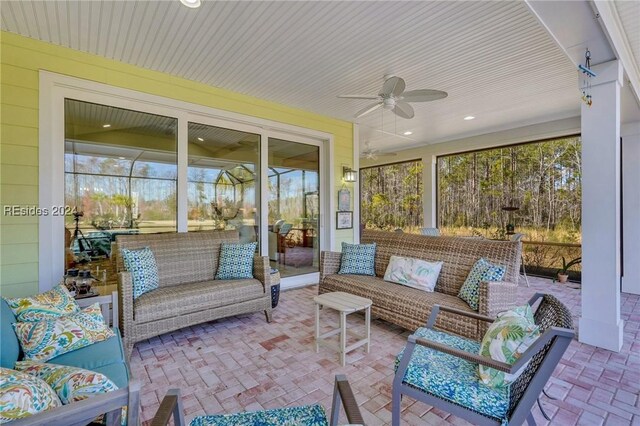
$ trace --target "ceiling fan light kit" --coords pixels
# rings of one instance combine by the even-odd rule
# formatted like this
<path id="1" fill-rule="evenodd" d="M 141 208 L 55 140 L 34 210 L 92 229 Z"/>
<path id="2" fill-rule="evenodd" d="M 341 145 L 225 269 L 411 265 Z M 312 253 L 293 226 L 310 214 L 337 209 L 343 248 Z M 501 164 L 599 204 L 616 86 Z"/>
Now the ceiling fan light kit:
<path id="1" fill-rule="evenodd" d="M 381 90 L 377 96 L 345 95 L 338 96 L 339 98 L 352 99 L 356 99 L 377 100 L 374 104 L 369 105 L 357 112 L 354 117 L 359 118 L 368 114 L 380 108 L 393 111 L 396 115 L 408 119 L 415 117 L 415 111 L 409 102 L 427 102 L 445 98 L 449 95 L 443 91 L 428 89 L 421 89 L 409 91 L 405 91 L 406 85 L 404 79 L 396 76 L 390 76 L 388 75 L 384 77 L 384 82 Z"/>

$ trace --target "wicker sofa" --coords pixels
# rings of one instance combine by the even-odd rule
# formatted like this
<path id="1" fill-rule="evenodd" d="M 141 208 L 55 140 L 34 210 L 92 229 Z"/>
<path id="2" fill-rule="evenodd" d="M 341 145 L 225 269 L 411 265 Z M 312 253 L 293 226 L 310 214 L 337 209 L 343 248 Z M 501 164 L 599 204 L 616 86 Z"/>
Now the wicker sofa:
<path id="1" fill-rule="evenodd" d="M 130 354 L 136 342 L 189 326 L 234 315 L 263 311 L 268 322 L 271 322 L 270 269 L 268 257 L 254 256 L 253 278 L 238 280 L 214 280 L 222 243 L 236 243 L 240 240 L 237 231 L 205 231 L 204 232 L 130 235 L 119 235 L 113 248 L 118 272 L 118 291 L 120 296 L 121 316 L 120 322 L 127 352 Z M 159 287 L 133 300 L 131 273 L 125 271 L 120 249 L 134 249 L 150 247 L 158 263 Z"/>
<path id="2" fill-rule="evenodd" d="M 456 296 L 475 262 L 482 257 L 492 262 L 506 267 L 504 282 L 484 282 L 480 284 L 478 314 L 495 317 L 497 313 L 515 305 L 517 282 L 522 247 L 520 242 L 454 237 L 441 237 L 369 230 L 364 230 L 361 237 L 362 244 L 376 242 L 375 269 L 376 276 L 346 275 L 337 274 L 340 267 L 341 253 L 324 251 L 321 255 L 319 293 L 342 291 L 371 299 L 373 315 L 407 329 L 414 330 L 425 325 L 432 308 L 436 304 L 474 313 L 466 302 Z M 429 261 L 444 261 L 434 292 L 427 292 L 382 280 L 391 255 L 419 258 Z M 486 324 L 475 319 L 442 312 L 435 326 L 466 337 L 480 340 L 486 330 Z"/>

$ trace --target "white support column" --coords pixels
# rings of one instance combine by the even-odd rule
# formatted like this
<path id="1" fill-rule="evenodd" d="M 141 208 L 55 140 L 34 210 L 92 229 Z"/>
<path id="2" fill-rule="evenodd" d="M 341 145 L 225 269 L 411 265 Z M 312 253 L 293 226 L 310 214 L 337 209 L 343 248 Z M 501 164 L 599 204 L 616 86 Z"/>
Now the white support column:
<path id="1" fill-rule="evenodd" d="M 622 140 L 623 206 L 623 252 L 624 266 L 622 282 L 622 292 L 640 295 L 640 184 L 640 166 L 640 121 L 622 125 Z"/>
<path id="2" fill-rule="evenodd" d="M 436 160 L 436 156 L 430 155 L 422 158 L 423 164 L 423 226 L 428 228 L 437 227 L 437 214 L 436 210 L 437 198 L 437 186 L 436 171 L 437 165 Z"/>
<path id="3" fill-rule="evenodd" d="M 620 154 L 620 91 L 622 84 L 622 67 L 618 61 L 611 61 L 594 67 L 597 77 L 593 79 L 592 93 L 593 105 L 589 107 L 583 103 L 581 113 L 582 157 L 582 313 L 579 324 L 579 338 L 581 342 L 619 352 L 623 343 L 623 322 L 620 317 L 621 255 L 620 220 L 621 216 L 620 199 L 620 179 L 621 175 Z"/>

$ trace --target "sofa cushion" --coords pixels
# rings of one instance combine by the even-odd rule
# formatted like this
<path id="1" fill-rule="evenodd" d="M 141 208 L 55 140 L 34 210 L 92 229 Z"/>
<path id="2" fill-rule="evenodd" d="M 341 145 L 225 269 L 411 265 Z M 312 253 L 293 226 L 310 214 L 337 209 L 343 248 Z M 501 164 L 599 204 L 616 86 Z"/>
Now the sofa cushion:
<path id="1" fill-rule="evenodd" d="M 106 393 L 117 390 L 119 388 L 104 374 L 72 366 L 59 365 L 50 363 L 42 363 L 28 360 L 18 362 L 16 366 L 16 370 L 25 372 L 44 380 L 56 393 L 63 404 L 67 404 L 86 399 L 96 394 Z"/>
<path id="2" fill-rule="evenodd" d="M 376 243 L 368 244 L 351 244 L 344 242 L 342 244 L 342 253 L 340 269 L 337 274 L 351 274 L 375 276 L 374 264 L 376 249 Z"/>
<path id="3" fill-rule="evenodd" d="M 104 375 L 110 379 L 118 388 L 124 388 L 128 386 L 130 379 L 129 371 L 126 363 L 122 362 L 123 363 L 117 363 L 111 364 L 96 368 L 93 371 L 100 373 Z"/>
<path id="4" fill-rule="evenodd" d="M 492 264 L 483 258 L 480 258 L 473 266 L 458 294 L 458 297 L 467 302 L 471 308 L 477 311 L 479 306 L 479 288 L 481 282 L 501 281 L 505 273 L 505 268 L 499 265 Z"/>
<path id="5" fill-rule="evenodd" d="M 64 284 L 59 284 L 51 290 L 28 297 L 19 298 L 5 298 L 6 302 L 13 311 L 16 317 L 18 322 L 32 322 L 55 319 L 67 315 L 79 312 L 80 308 L 76 301 L 66 288 Z"/>
<path id="6" fill-rule="evenodd" d="M 325 276 L 322 288 L 330 291 L 343 291 L 373 300 L 372 301 L 374 308 L 380 308 L 406 318 L 410 318 L 417 326 L 426 324 L 433 305 L 437 304 L 454 308 L 469 312 L 473 312 L 467 304 L 457 297 L 437 292 L 427 292 L 398 284 L 387 282 L 380 278 L 376 277 L 353 275 L 334 275 Z M 476 336 L 478 331 L 477 321 L 464 317 L 446 312 L 440 312 L 436 326 L 452 330 L 464 335 Z M 442 327 L 445 322 L 449 325 Z"/>
<path id="7" fill-rule="evenodd" d="M 477 364 L 461 358 L 418 345 L 414 351 L 403 379 L 403 383 L 421 391 L 463 407 L 468 408 L 500 421 L 506 421 L 509 404 L 509 388 L 493 389 L 483 384 L 477 377 Z M 416 336 L 473 354 L 477 353 L 479 349 L 479 343 L 468 339 L 435 330 L 420 327 L 415 333 Z M 397 356 L 395 366 L 396 371 L 403 356 L 404 350 Z"/>
<path id="8" fill-rule="evenodd" d="M 99 304 L 95 303 L 80 312 L 55 319 L 35 322 L 18 322 L 13 325 L 26 359 L 45 361 L 62 354 L 76 350 L 107 339 L 113 336 L 113 332 L 105 324 Z"/>
<path id="9" fill-rule="evenodd" d="M 17 322 L 12 310 L 4 299 L 0 299 L 0 340 L 2 343 L 2 350 L 0 350 L 0 367 L 12 369 L 19 358 L 20 354 L 20 347 L 19 342 L 13 328 L 13 323 Z"/>
<path id="10" fill-rule="evenodd" d="M 442 266 L 444 262 L 429 262 L 419 259 L 397 256 L 391 256 L 391 258 L 383 279 L 387 281 L 408 286 L 424 291 L 433 292 Z"/>
<path id="11" fill-rule="evenodd" d="M 222 243 L 221 250 L 219 258 L 218 267 L 215 278 L 217 280 L 224 280 L 247 279 L 253 278 L 253 260 L 256 250 L 257 242 L 243 244 L 241 243 Z"/>
<path id="12" fill-rule="evenodd" d="M 14 420 L 36 414 L 51 409 L 59 407 L 62 405 L 54 390 L 45 382 L 39 378 L 26 373 L 4 368 L 0 368 L 0 376 L 2 379 L 0 385 L 0 424 L 8 423 Z"/>
<path id="13" fill-rule="evenodd" d="M 149 247 L 136 250 L 122 249 L 121 251 L 125 268 L 131 274 L 133 290 L 133 298 L 135 299 L 148 292 L 158 288 L 159 283 L 158 272 L 158 268 L 154 254 Z"/>
<path id="14" fill-rule="evenodd" d="M 108 339 L 93 344 L 71 352 L 66 353 L 51 359 L 48 362 L 61 365 L 73 366 L 95 371 L 99 368 L 112 364 L 125 362 L 125 358 L 123 346 L 118 328 L 111 328 L 115 335 Z"/>
<path id="15" fill-rule="evenodd" d="M 214 308 L 263 297 L 265 294 L 263 285 L 257 279 L 245 279 L 241 280 L 215 280 L 181 284 L 159 288 L 143 295 L 134 301 L 134 315 L 137 322 L 144 323 Z"/>

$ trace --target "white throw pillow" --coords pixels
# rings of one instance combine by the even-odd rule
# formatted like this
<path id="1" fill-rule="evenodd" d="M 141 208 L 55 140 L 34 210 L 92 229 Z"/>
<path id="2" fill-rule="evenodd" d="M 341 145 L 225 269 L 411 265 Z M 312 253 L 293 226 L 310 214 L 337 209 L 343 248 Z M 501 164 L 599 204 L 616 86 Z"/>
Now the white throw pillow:
<path id="1" fill-rule="evenodd" d="M 398 256 L 391 256 L 390 261 L 385 272 L 384 280 L 400 284 L 419 289 L 424 291 L 433 292 L 443 263 L 442 261 L 436 262 L 429 262 L 424 260 Z"/>

